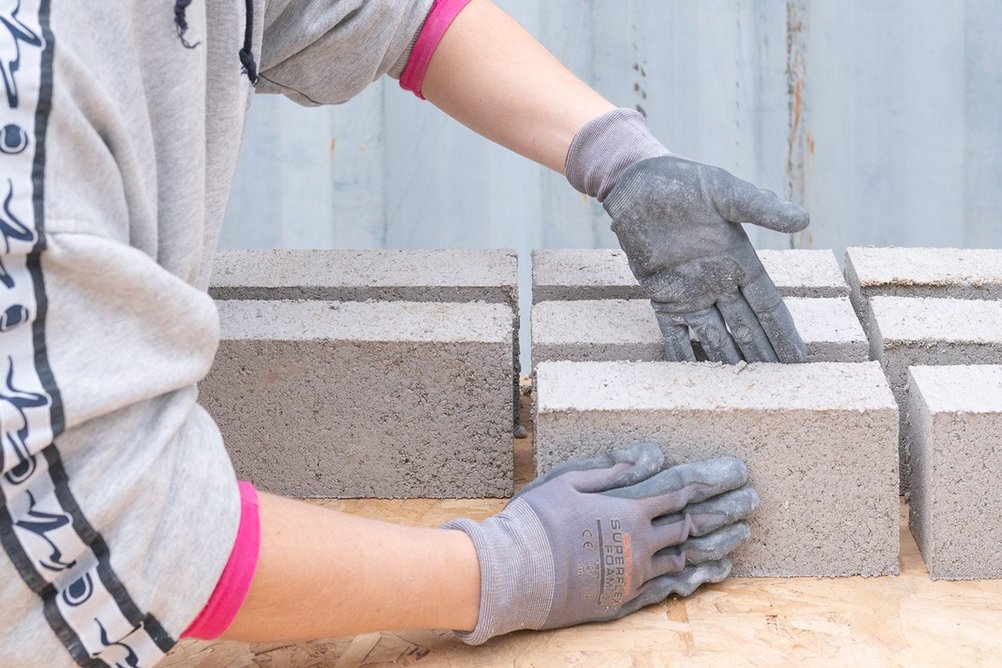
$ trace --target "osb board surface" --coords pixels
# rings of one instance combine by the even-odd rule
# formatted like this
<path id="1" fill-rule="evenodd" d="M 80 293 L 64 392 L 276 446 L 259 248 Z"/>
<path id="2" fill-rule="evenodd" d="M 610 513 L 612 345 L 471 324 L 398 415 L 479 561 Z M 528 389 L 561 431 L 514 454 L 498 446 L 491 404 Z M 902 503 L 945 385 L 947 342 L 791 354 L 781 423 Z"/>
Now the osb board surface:
<path id="1" fill-rule="evenodd" d="M 734 578 L 702 589 L 687 599 L 673 598 L 618 621 L 547 632 L 522 632 L 498 638 L 478 648 L 467 647 L 442 630 L 370 634 L 308 643 L 248 645 L 242 642 L 180 642 L 161 665 L 165 667 L 231 668 L 250 666 L 293 668 L 411 665 L 427 666 L 547 668 L 565 666 L 653 668 L 663 666 L 990 666 L 1002 663 L 1002 580 L 975 582 L 931 582 L 907 526 L 907 509 L 902 505 L 900 577 L 827 579 Z M 459 515 L 482 518 L 500 510 L 504 500 L 343 500 L 317 501 L 325 506 L 370 517 L 432 527 Z M 531 469 L 531 438 L 516 440 L 516 478 L 523 483 Z"/>
<path id="2" fill-rule="evenodd" d="M 787 665 L 878 666 L 987 666 L 1002 663 L 1002 581 L 964 582 L 931 582 L 904 521 L 902 525 L 902 573 L 899 577 L 830 579 L 766 579 L 736 578 L 702 589 L 688 599 L 671 599 L 616 622 L 538 633 L 522 632 L 498 638 L 479 648 L 466 647 L 442 631 L 380 633 L 301 644 L 250 645 L 232 642 L 182 642 L 161 665 L 172 667 L 226 668 L 251 665 L 295 668 L 399 665 L 548 667 L 553 666 L 783 666 Z M 460 513 L 481 518 L 502 506 L 500 501 L 401 500 L 324 502 L 331 507 L 388 520 L 433 526 Z"/>

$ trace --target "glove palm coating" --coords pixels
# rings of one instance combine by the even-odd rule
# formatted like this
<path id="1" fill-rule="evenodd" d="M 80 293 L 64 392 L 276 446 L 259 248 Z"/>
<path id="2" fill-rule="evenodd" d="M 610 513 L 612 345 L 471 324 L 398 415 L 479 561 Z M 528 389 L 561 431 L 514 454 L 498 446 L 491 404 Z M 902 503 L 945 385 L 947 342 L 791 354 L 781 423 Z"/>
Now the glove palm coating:
<path id="1" fill-rule="evenodd" d="M 668 361 L 696 361 L 688 334 L 691 326 L 710 360 L 730 363 L 764 361 L 805 362 L 806 349 L 787 308 L 765 270 L 740 223 L 751 223 L 782 232 L 800 231 L 810 223 L 808 213 L 796 204 L 780 200 L 773 192 L 761 190 L 721 169 L 673 156 L 663 156 L 640 161 L 626 170 L 603 204 L 613 220 L 612 228 L 629 260 L 630 268 L 652 301 L 662 333 Z"/>
<path id="2" fill-rule="evenodd" d="M 752 515 L 759 501 L 753 489 L 746 485 L 747 474 L 743 462 L 727 456 L 661 470 L 664 456 L 655 444 L 639 444 L 603 457 L 566 462 L 523 488 L 501 513 L 480 523 L 460 519 L 444 526 L 465 531 L 473 540 L 481 565 L 481 605 L 476 628 L 462 639 L 475 645 L 497 635 L 519 629 L 551 629 L 592 621 L 614 620 L 675 593 L 687 596 L 702 583 L 720 581 L 730 573 L 729 553 L 749 539 L 748 525 L 740 520 Z"/>

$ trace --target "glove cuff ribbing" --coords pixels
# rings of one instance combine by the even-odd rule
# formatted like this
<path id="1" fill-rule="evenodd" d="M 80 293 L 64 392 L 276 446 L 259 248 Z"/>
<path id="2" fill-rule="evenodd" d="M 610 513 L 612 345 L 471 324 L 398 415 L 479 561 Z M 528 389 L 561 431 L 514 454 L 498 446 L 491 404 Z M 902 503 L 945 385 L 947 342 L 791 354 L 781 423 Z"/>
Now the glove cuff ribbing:
<path id="1" fill-rule="evenodd" d="M 565 162 L 565 176 L 574 189 L 594 197 L 601 203 L 617 183 L 623 171 L 638 162 L 649 158 L 672 154 L 649 131 L 644 116 L 632 109 L 619 108 L 604 114 L 586 123 L 576 134 L 570 145 Z"/>
<path id="2" fill-rule="evenodd" d="M 551 547 L 538 517 L 528 504 L 517 498 L 511 501 L 502 513 L 479 523 L 466 519 L 459 519 L 448 522 L 441 528 L 459 530 L 467 534 L 473 542 L 479 559 L 481 575 L 480 606 L 475 630 L 456 634 L 466 644 L 479 645 L 496 636 L 517 630 L 542 628 L 551 610 L 555 585 L 554 567 Z"/>

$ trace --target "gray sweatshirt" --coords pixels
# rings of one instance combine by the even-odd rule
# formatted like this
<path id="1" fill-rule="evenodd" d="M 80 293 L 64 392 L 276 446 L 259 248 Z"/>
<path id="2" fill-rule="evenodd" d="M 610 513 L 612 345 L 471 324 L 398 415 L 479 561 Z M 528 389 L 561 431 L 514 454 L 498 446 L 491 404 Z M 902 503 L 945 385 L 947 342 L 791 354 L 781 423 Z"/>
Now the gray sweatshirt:
<path id="1" fill-rule="evenodd" d="M 339 104 L 385 73 L 398 76 L 433 0 L 128 0 L 121 2 L 14 0 L 0 3 L 0 59 L 4 112 L 0 122 L 0 396 L 0 543 L 0 666 L 153 665 L 207 602 L 232 548 L 240 509 L 236 481 L 217 428 L 197 402 L 196 384 L 211 366 L 218 340 L 218 314 L 205 290 L 252 93 L 251 78 L 259 75 L 258 91 L 282 93 L 303 104 Z M 247 45 L 253 60 L 237 56 Z"/>

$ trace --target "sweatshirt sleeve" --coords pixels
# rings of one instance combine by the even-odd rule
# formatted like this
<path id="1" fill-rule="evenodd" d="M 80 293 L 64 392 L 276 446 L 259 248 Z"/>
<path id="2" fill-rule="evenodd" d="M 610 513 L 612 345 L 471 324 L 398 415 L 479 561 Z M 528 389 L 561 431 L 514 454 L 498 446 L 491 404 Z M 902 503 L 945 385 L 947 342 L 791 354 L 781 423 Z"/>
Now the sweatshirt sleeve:
<path id="1" fill-rule="evenodd" d="M 418 35 L 433 4 L 433 0 L 271 0 L 266 11 L 260 61 L 258 92 L 283 94 L 300 104 L 310 106 L 344 103 L 385 73 L 398 79 L 406 66 Z"/>

